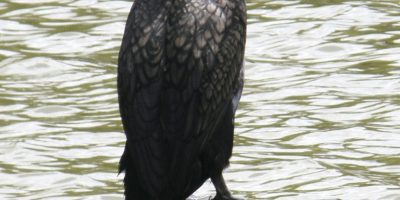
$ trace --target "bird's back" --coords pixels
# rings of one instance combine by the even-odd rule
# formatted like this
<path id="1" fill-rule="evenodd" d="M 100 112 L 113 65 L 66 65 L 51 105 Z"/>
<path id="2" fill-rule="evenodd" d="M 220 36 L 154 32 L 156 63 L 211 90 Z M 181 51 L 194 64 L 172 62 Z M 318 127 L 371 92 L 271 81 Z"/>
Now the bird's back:
<path id="1" fill-rule="evenodd" d="M 206 161 L 211 156 L 207 150 L 222 122 L 231 117 L 231 123 L 243 82 L 241 74 L 243 58 L 245 31 L 245 3 L 238 0 L 168 0 L 137 0 L 131 10 L 127 23 L 119 57 L 118 70 L 118 90 L 121 116 L 127 140 L 124 154 L 121 159 L 120 169 L 125 171 L 125 193 L 127 197 L 141 195 L 138 199 L 183 199 L 200 186 L 210 174 Z"/>

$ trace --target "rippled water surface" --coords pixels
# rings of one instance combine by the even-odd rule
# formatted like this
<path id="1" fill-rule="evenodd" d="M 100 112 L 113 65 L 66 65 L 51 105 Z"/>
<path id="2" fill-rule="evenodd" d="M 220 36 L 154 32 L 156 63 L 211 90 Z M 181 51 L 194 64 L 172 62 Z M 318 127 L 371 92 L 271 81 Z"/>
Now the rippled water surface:
<path id="1" fill-rule="evenodd" d="M 356 0 L 352 1 L 332 0 L 275 1 L 259 0 L 248 0 L 248 39 L 246 54 L 246 85 L 238 113 L 235 146 L 231 167 L 224 173 L 229 185 L 235 195 L 251 199 L 400 199 L 400 0 Z M 124 140 L 120 124 L 116 98 L 116 60 L 125 21 L 131 5 L 130 1 L 84 0 L 1 0 L 0 5 L 0 199 L 122 199 L 122 177 L 116 174 L 117 163 L 122 152 Z M 213 186 L 208 182 L 195 194 L 200 197 L 213 194 Z"/>

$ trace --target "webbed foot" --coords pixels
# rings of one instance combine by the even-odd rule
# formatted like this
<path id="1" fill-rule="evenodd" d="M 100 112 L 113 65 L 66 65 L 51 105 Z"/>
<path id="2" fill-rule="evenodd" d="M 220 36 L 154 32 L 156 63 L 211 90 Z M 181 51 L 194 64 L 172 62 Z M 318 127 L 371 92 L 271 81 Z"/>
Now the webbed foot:
<path id="1" fill-rule="evenodd" d="M 242 200 L 244 199 L 234 197 L 230 194 L 226 195 L 224 195 L 217 193 L 217 195 L 211 200 Z"/>
<path id="2" fill-rule="evenodd" d="M 212 177 L 211 179 L 215 188 L 216 188 L 217 195 L 212 199 L 214 200 L 244 200 L 240 198 L 233 197 L 229 191 L 226 185 L 223 177 L 221 172 L 221 174 L 215 177 Z"/>

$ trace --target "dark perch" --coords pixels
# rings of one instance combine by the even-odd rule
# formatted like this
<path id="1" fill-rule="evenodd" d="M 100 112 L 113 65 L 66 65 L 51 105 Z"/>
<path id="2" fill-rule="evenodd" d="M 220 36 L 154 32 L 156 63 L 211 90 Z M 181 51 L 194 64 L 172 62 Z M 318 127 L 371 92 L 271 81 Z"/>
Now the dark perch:
<path id="1" fill-rule="evenodd" d="M 216 199 L 234 199 L 227 188 L 222 173 L 223 169 L 228 166 L 232 152 L 234 125 L 234 115 L 240 98 L 243 85 L 243 63 L 246 29 L 246 12 L 244 0 L 136 0 L 131 9 L 127 22 L 118 61 L 118 88 L 120 111 L 125 132 L 127 139 L 125 149 L 120 161 L 120 172 L 125 171 L 124 185 L 126 200 L 183 200 L 199 188 L 210 177 L 217 191 Z"/>

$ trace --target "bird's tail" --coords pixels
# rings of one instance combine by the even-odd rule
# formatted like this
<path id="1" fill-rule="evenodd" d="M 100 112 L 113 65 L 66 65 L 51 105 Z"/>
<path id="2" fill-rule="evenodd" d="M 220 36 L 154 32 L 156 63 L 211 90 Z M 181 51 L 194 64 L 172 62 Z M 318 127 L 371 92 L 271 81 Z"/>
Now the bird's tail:
<path id="1" fill-rule="evenodd" d="M 125 172 L 124 183 L 125 193 L 124 191 L 125 199 L 128 200 L 136 199 L 141 200 L 150 200 L 154 198 L 148 193 L 148 192 L 143 189 L 141 184 L 138 182 L 139 178 L 136 173 L 132 164 L 130 153 L 127 147 L 128 146 L 126 146 L 120 160 L 119 165 L 119 174 L 123 172 Z"/>

